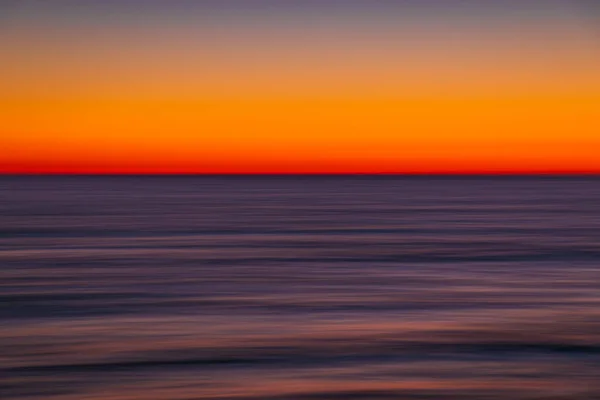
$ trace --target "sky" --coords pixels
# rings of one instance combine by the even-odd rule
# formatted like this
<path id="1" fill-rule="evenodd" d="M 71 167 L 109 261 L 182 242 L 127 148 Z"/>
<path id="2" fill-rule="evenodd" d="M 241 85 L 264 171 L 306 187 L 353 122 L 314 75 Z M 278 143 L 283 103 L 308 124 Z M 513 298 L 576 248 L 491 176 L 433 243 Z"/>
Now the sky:
<path id="1" fill-rule="evenodd" d="M 0 0 L 0 173 L 594 173 L 600 173 L 600 7 L 595 0 L 200 0 Z"/>

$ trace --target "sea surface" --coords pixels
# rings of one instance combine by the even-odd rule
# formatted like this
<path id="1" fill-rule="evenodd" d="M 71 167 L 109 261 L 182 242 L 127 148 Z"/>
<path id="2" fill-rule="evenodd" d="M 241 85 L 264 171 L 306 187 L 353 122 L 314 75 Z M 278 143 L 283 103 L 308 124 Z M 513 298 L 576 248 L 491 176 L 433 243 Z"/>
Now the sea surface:
<path id="1" fill-rule="evenodd" d="M 600 177 L 397 177 L 393 176 L 125 177 L 24 177 L 0 176 L 0 399 L 95 400 L 480 400 L 600 400 Z"/>

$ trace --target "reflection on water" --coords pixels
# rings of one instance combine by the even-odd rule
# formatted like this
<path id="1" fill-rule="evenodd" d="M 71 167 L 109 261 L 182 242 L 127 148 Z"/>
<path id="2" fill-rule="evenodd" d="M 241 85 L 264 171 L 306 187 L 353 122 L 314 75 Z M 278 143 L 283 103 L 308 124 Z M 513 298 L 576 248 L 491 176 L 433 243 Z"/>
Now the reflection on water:
<path id="1" fill-rule="evenodd" d="M 471 399 L 592 400 L 600 397 L 600 178 L 553 178 L 243 177 L 2 177 L 0 181 L 0 290 L 2 327 L 0 331 L 3 399 L 170 400 L 217 399 L 255 400 L 386 399 Z"/>

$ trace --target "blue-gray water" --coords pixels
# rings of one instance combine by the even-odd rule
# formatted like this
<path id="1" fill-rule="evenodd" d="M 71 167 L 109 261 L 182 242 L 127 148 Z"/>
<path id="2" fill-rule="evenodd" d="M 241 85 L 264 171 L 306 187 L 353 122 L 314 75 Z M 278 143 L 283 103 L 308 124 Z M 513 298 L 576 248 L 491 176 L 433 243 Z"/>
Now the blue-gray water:
<path id="1" fill-rule="evenodd" d="M 274 400 L 366 399 L 449 400 L 585 400 L 600 399 L 600 177 L 495 177 L 6 177 L 0 177 L 0 344 L 0 397 L 4 400 L 22 399 L 107 400 L 193 400 L 197 399 Z"/>

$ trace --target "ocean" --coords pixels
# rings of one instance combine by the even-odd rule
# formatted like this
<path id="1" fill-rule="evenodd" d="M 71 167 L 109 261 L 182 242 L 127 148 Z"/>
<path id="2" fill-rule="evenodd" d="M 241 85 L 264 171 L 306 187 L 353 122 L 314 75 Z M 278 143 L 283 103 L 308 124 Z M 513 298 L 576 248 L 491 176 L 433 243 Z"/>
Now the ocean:
<path id="1" fill-rule="evenodd" d="M 120 176 L 0 176 L 0 394 L 1 399 L 96 400 L 389 400 L 600 400 L 600 176 L 505 176 Z"/>

